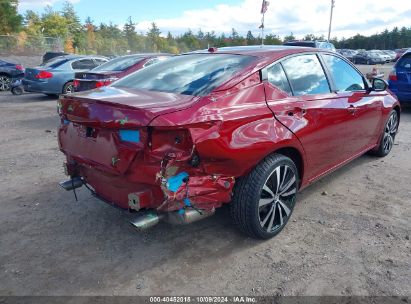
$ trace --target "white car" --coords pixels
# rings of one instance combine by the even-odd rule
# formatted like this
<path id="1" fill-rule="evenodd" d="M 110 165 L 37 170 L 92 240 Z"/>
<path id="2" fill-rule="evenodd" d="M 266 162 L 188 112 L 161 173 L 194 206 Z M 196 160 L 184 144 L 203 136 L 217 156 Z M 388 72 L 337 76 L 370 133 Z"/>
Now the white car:
<path id="1" fill-rule="evenodd" d="M 391 61 L 391 57 L 383 52 L 379 50 L 371 50 L 370 52 L 377 55 L 378 56 L 383 59 L 383 61 L 387 63 Z"/>

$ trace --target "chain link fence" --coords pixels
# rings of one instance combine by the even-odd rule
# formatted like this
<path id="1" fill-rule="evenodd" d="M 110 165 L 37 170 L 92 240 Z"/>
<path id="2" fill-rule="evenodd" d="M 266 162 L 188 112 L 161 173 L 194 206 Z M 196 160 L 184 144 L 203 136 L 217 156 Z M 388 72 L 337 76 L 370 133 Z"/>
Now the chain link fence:
<path id="1" fill-rule="evenodd" d="M 9 35 L 0 35 L 0 55 L 42 55 L 46 52 L 51 51 L 58 52 L 64 50 L 64 44 L 62 39 L 53 37 L 35 36 L 29 36 L 23 32 L 17 36 Z"/>

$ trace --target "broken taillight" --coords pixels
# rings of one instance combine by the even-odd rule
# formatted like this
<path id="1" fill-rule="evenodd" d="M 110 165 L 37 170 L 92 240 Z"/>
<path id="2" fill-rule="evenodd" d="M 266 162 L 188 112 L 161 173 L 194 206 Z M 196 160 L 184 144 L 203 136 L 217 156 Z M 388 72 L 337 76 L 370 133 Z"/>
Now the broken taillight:
<path id="1" fill-rule="evenodd" d="M 149 132 L 149 140 L 148 145 L 150 149 L 150 155 L 161 159 L 167 156 L 167 157 L 183 159 L 190 156 L 193 150 L 193 144 L 191 139 L 190 132 L 186 129 L 172 129 L 152 128 Z"/>

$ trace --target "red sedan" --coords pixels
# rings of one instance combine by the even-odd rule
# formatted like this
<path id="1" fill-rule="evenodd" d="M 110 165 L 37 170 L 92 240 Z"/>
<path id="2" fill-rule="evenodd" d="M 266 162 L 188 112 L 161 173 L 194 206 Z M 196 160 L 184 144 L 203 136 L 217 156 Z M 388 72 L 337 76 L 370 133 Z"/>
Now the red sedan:
<path id="1" fill-rule="evenodd" d="M 325 175 L 367 152 L 384 157 L 391 151 L 398 128 L 400 115 L 400 105 L 394 96 L 389 92 L 385 81 L 376 78 L 371 85 L 350 62 L 338 54 L 309 48 L 256 46 L 214 49 L 174 57 L 133 74 L 107 87 L 80 94 L 62 96 L 59 101 L 61 124 L 59 131 L 60 150 L 67 156 L 66 170 L 71 179 L 60 184 L 68 191 L 84 185 L 102 200 L 138 214 L 131 224 L 139 228 L 147 228 L 162 220 L 179 224 L 189 223 L 207 217 L 224 204 L 230 204 L 233 219 L 240 229 L 251 237 L 266 239 L 278 234 L 289 220 L 295 205 L 297 192 Z"/>

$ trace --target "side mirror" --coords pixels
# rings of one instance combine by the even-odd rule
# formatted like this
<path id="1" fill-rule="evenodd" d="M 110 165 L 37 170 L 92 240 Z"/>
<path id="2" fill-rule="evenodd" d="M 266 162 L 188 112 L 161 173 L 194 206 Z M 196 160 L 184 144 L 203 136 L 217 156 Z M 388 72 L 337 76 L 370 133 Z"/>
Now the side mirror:
<path id="1" fill-rule="evenodd" d="M 372 86 L 371 90 L 374 91 L 379 92 L 387 90 L 388 86 L 388 83 L 384 80 L 380 78 L 374 78 L 372 81 Z"/>

